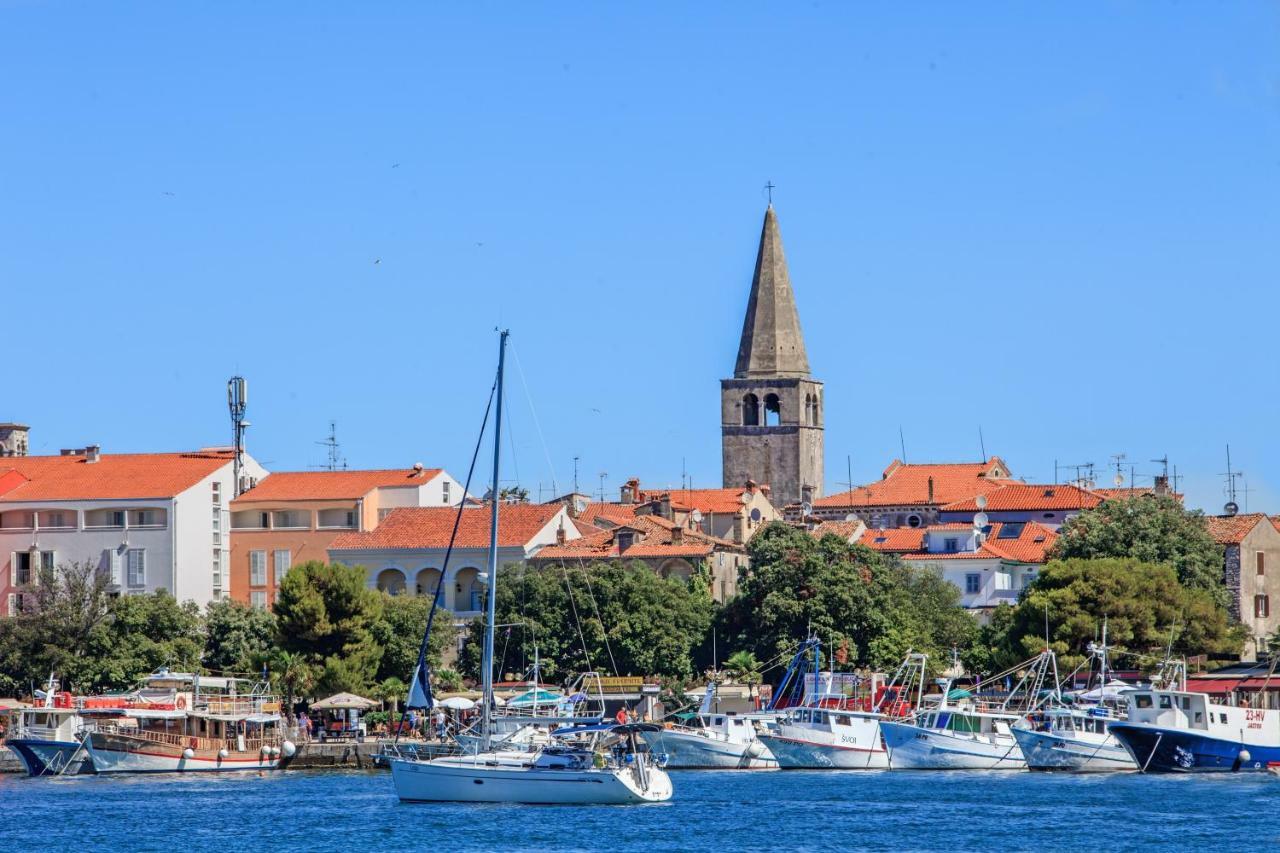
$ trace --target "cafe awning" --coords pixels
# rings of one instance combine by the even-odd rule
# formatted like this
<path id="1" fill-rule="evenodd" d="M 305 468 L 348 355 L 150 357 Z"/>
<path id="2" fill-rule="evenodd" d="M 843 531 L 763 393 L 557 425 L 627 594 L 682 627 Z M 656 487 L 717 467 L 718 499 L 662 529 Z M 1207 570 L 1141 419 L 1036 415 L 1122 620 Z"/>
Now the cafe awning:
<path id="1" fill-rule="evenodd" d="M 354 694 L 343 692 L 311 704 L 311 710 L 323 711 L 332 710 L 368 710 L 379 705 L 377 701 L 358 696 Z"/>

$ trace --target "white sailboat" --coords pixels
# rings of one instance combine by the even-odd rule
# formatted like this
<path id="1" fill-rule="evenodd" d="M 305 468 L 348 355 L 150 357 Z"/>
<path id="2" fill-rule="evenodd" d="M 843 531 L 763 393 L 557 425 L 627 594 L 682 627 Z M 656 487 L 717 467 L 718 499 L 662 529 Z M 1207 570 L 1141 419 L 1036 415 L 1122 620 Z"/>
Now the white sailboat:
<path id="1" fill-rule="evenodd" d="M 655 727 L 644 724 L 614 726 L 596 735 L 583 746 L 548 745 L 531 752 L 492 750 L 494 695 L 493 685 L 494 639 L 498 561 L 499 477 L 505 350 L 508 332 L 501 331 L 497 379 L 495 386 L 496 414 L 494 426 L 491 522 L 487 584 L 487 612 L 482 669 L 483 684 L 480 750 L 470 754 L 430 758 L 390 754 L 387 758 L 397 796 L 405 802 L 457 801 L 544 804 L 624 804 L 666 801 L 672 796 L 672 783 L 666 772 L 651 760 L 651 754 L 638 738 L 640 734 Z M 413 679 L 415 692 L 430 689 L 422 680 L 425 670 L 422 653 Z"/>

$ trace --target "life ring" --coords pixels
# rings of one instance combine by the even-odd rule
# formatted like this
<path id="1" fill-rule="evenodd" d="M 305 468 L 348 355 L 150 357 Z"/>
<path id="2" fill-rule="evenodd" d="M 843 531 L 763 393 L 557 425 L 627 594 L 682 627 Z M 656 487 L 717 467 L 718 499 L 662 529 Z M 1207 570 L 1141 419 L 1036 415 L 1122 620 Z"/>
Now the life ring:
<path id="1" fill-rule="evenodd" d="M 185 696 L 178 696 L 175 704 L 178 710 L 185 710 L 187 705 Z"/>
<path id="2" fill-rule="evenodd" d="M 189 740 L 189 746 L 192 750 L 199 748 L 199 739 L 196 737 L 191 737 Z"/>

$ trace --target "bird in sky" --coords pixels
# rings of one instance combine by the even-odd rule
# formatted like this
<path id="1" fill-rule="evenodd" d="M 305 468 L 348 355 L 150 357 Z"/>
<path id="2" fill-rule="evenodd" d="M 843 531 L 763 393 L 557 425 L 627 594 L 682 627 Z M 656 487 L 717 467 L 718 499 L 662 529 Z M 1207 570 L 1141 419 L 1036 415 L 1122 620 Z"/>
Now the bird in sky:
<path id="1" fill-rule="evenodd" d="M 373 264 L 375 265 L 379 265 L 382 259 L 378 258 L 374 260 Z"/>

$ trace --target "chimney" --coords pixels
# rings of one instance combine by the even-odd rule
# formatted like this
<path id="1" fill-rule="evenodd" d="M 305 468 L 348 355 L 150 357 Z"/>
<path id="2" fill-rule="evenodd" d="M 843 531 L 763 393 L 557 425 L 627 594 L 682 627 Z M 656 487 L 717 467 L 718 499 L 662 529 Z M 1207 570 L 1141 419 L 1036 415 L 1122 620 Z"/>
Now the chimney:
<path id="1" fill-rule="evenodd" d="M 671 541 L 673 545 L 679 545 L 683 544 L 684 538 L 684 529 L 678 526 L 671 529 Z"/>
<path id="2" fill-rule="evenodd" d="M 85 448 L 86 463 L 95 463 L 99 461 L 100 457 L 100 446 L 96 445 L 90 445 Z"/>
<path id="3" fill-rule="evenodd" d="M 770 486 L 768 484 L 764 484 L 759 487 L 763 495 L 767 498 L 770 496 L 771 492 Z"/>
<path id="4" fill-rule="evenodd" d="M 749 493 L 753 493 L 757 490 L 758 486 L 754 480 L 748 479 L 745 485 L 745 490 Z"/>
<path id="5" fill-rule="evenodd" d="M 1154 479 L 1154 486 L 1153 491 L 1156 496 L 1165 496 L 1169 494 L 1168 481 L 1168 476 L 1156 475 Z"/>
<path id="6" fill-rule="evenodd" d="M 639 502 L 640 483 L 638 478 L 630 478 L 621 488 L 621 503 L 625 505 L 630 505 Z"/>
<path id="7" fill-rule="evenodd" d="M 561 526 L 557 528 L 556 535 L 556 545 L 565 545 L 567 538 L 565 529 L 562 524 Z"/>
<path id="8" fill-rule="evenodd" d="M 927 481 L 928 493 L 927 503 L 932 504 L 934 503 L 934 480 L 932 476 L 930 476 Z"/>
<path id="9" fill-rule="evenodd" d="M 672 519 L 671 497 L 669 492 L 665 492 L 660 496 L 659 507 L 659 514 L 664 518 L 668 520 Z"/>

